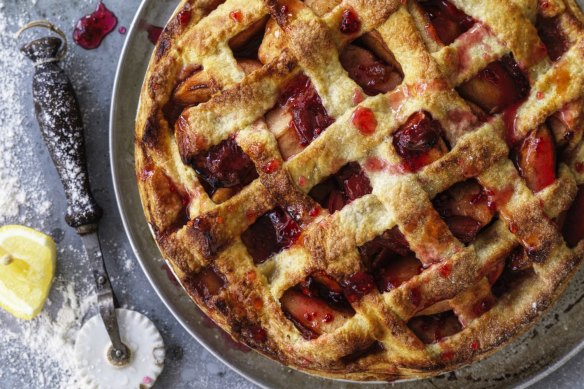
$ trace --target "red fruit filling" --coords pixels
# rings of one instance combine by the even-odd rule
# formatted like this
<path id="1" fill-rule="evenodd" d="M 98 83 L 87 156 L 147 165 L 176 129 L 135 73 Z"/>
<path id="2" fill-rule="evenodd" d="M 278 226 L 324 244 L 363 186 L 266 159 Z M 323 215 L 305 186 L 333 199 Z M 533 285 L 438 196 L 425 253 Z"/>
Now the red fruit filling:
<path id="1" fill-rule="evenodd" d="M 310 191 L 309 195 L 323 207 L 328 209 L 331 214 L 341 209 L 347 204 L 363 196 L 371 193 L 372 189 L 369 180 L 358 164 L 353 162 L 346 165 L 335 174 L 324 181 L 317 185 Z"/>
<path id="2" fill-rule="evenodd" d="M 539 191 L 554 183 L 556 179 L 556 165 L 555 144 L 552 136 L 548 128 L 544 126 L 540 126 L 539 128 L 531 132 L 516 151 L 516 155 L 514 159 L 516 165 L 521 175 L 525 180 L 528 187 L 535 192 Z"/>
<path id="3" fill-rule="evenodd" d="M 241 22 L 243 19 L 243 15 L 241 11 L 237 10 L 236 11 L 232 11 L 230 14 L 230 18 L 236 22 Z"/>
<path id="4" fill-rule="evenodd" d="M 187 283 L 189 287 L 194 289 L 197 295 L 206 302 L 212 297 L 218 295 L 221 289 L 225 286 L 225 282 L 221 276 L 211 267 L 206 267 L 189 280 Z"/>
<path id="5" fill-rule="evenodd" d="M 547 18 L 539 16 L 536 25 L 540 38 L 546 47 L 549 56 L 552 61 L 558 60 L 568 49 L 569 43 L 567 38 L 559 27 L 559 17 Z"/>
<path id="6" fill-rule="evenodd" d="M 380 264 L 386 256 L 394 254 L 401 256 L 406 256 L 412 254 L 408 242 L 397 226 L 386 231 L 382 234 L 371 241 L 368 242 L 359 248 L 361 254 L 370 265 L 375 268 Z"/>
<path id="7" fill-rule="evenodd" d="M 97 48 L 105 37 L 114 29 L 118 22 L 116 16 L 101 2 L 99 2 L 96 10 L 92 13 L 81 18 L 77 23 L 73 32 L 73 40 L 80 46 L 88 50 Z"/>
<path id="8" fill-rule="evenodd" d="M 470 80 L 460 85 L 457 89 L 461 96 L 477 105 L 486 112 L 490 114 L 494 114 L 499 113 L 516 103 L 526 98 L 529 93 L 530 87 L 529 82 L 514 59 L 512 55 L 506 55 L 500 60 L 490 64 Z"/>
<path id="9" fill-rule="evenodd" d="M 359 31 L 361 27 L 361 22 L 357 14 L 353 9 L 347 9 L 343 11 L 340 27 L 340 31 L 344 34 L 351 34 L 355 33 Z"/>
<path id="10" fill-rule="evenodd" d="M 249 157 L 246 155 L 233 138 L 229 138 L 208 150 L 207 154 L 195 156 L 190 162 L 192 166 L 200 177 L 204 186 L 208 193 L 213 194 L 218 188 L 233 188 L 238 191 L 255 180 L 258 176 L 255 166 Z"/>
<path id="11" fill-rule="evenodd" d="M 451 311 L 429 316 L 419 316 L 411 319 L 408 324 L 409 328 L 426 344 L 430 344 L 438 342 L 447 337 L 455 334 L 461 331 L 462 327 L 456 315 Z"/>
<path id="12" fill-rule="evenodd" d="M 457 38 L 472 27 L 475 24 L 475 20 L 461 11 L 449 2 L 444 0 L 430 0 L 419 3 L 424 10 L 430 23 L 426 25 L 426 29 L 435 40 L 444 44 L 449 45 Z"/>
<path id="13" fill-rule="evenodd" d="M 285 211 L 282 208 L 278 207 L 273 210 L 263 215 L 240 236 L 253 260 L 256 265 L 264 262 L 272 255 L 293 245 L 299 237 L 302 231 L 293 218 Z"/>
<path id="14" fill-rule="evenodd" d="M 279 100 L 279 105 L 284 108 L 289 110 L 292 115 L 292 123 L 299 137 L 301 146 L 307 146 L 313 141 L 329 126 L 335 121 L 329 116 L 309 78 L 304 75 L 299 75 L 289 82 Z"/>
<path id="15" fill-rule="evenodd" d="M 359 107 L 354 112 L 352 116 L 352 123 L 362 134 L 366 136 L 374 134 L 378 124 L 373 111 L 367 108 Z"/>
<path id="16" fill-rule="evenodd" d="M 567 244 L 571 247 L 575 247 L 584 237 L 584 185 L 580 185 L 577 196 L 567 214 L 563 227 L 563 234 Z"/>
<path id="17" fill-rule="evenodd" d="M 466 216 L 461 216 L 455 215 L 444 219 L 449 228 L 454 236 L 464 244 L 470 244 L 475 238 L 478 233 L 482 227 L 481 223 L 471 218 Z"/>
<path id="18" fill-rule="evenodd" d="M 422 272 L 422 265 L 415 255 L 410 249 L 408 243 L 396 225 L 393 229 L 388 230 L 373 240 L 365 244 L 359 248 L 363 260 L 372 271 L 377 287 L 380 292 L 387 292 L 396 288 Z"/>
<path id="19" fill-rule="evenodd" d="M 379 268 L 375 272 L 377 285 L 380 292 L 388 292 L 396 288 L 422 272 L 423 268 L 421 262 L 413 255 L 402 257 L 397 257 L 389 258 L 385 261 L 381 263 Z"/>
<path id="20" fill-rule="evenodd" d="M 429 113 L 425 112 L 416 112 L 408 120 L 393 136 L 393 144 L 397 153 L 403 158 L 405 167 L 409 172 L 415 172 L 438 159 L 447 151 L 447 149 L 441 137 L 442 132 L 442 128 L 439 122 L 433 119 Z"/>
<path id="21" fill-rule="evenodd" d="M 505 263 L 506 262 L 502 261 L 493 266 L 485 275 L 490 285 L 492 285 L 498 280 L 502 273 L 505 268 Z"/>
<path id="22" fill-rule="evenodd" d="M 365 272 L 358 272 L 353 274 L 347 279 L 343 285 L 344 289 L 344 293 L 348 301 L 352 303 L 359 301 L 363 296 L 372 292 L 375 288 L 376 284 L 374 278 L 369 274 Z"/>
<path id="23" fill-rule="evenodd" d="M 180 25 L 180 26 L 184 28 L 190 21 L 192 16 L 192 13 L 190 9 L 182 9 L 177 15 L 177 19 Z"/>
<path id="24" fill-rule="evenodd" d="M 500 297 L 516 288 L 522 282 L 533 275 L 534 271 L 532 265 L 532 261 L 527 254 L 526 250 L 521 246 L 519 246 L 509 254 L 509 256 L 504 260 L 505 265 L 497 280 L 492 285 L 492 292 L 495 297 L 500 298 Z"/>
<path id="25" fill-rule="evenodd" d="M 370 51 L 353 44 L 346 47 L 342 52 L 340 56 L 341 64 L 348 73 L 349 77 L 355 81 L 364 91 L 367 95 L 372 96 L 391 91 L 402 82 L 402 76 L 400 72 L 391 65 L 381 60 Z"/>
<path id="26" fill-rule="evenodd" d="M 331 277 L 322 272 L 318 272 L 309 277 L 300 284 L 286 291 L 279 301 L 285 314 L 294 324 L 306 339 L 314 339 L 324 332 L 330 332 L 337 328 L 348 318 L 354 315 L 354 311 L 343 295 L 341 286 Z"/>
<path id="27" fill-rule="evenodd" d="M 448 190 L 436 196 L 433 202 L 435 208 L 446 223 L 454 236 L 466 245 L 473 241 L 480 230 L 492 220 L 493 212 L 489 204 L 489 196 L 475 180 L 470 180 L 465 182 L 457 184 Z"/>
<path id="28" fill-rule="evenodd" d="M 304 281 L 298 285 L 298 287 L 302 293 L 309 297 L 319 298 L 323 300 L 328 304 L 336 309 L 349 311 L 352 309 L 344 295 L 343 289 L 337 281 L 323 271 L 319 271 L 314 273 Z"/>

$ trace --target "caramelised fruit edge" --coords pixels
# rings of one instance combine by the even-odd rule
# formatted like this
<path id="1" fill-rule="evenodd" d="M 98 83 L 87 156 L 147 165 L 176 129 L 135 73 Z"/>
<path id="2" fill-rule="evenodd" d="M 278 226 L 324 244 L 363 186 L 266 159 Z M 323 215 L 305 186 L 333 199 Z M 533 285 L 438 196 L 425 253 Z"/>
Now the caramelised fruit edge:
<path id="1" fill-rule="evenodd" d="M 318 354 L 303 354 L 301 350 L 310 351 L 310 345 L 289 349 L 279 342 L 274 343 L 274 329 L 287 329 L 289 325 L 289 317 L 282 322 L 268 326 L 259 319 L 257 313 L 267 309 L 283 309 L 292 301 L 308 302 L 306 295 L 302 290 L 276 305 L 258 285 L 264 285 L 270 267 L 274 261 L 267 261 L 265 267 L 251 268 L 245 263 L 240 264 L 240 269 L 226 268 L 226 263 L 220 254 L 211 261 L 192 252 L 192 243 L 187 240 L 181 241 L 179 234 L 186 229 L 199 231 L 197 238 L 203 238 L 201 248 L 210 256 L 223 250 L 225 242 L 217 237 L 210 225 L 214 223 L 218 226 L 232 223 L 227 214 L 217 214 L 211 218 L 196 218 L 191 221 L 189 216 L 198 214 L 196 204 L 199 200 L 195 197 L 205 198 L 204 192 L 197 193 L 193 188 L 176 183 L 184 181 L 179 179 L 174 164 L 166 164 L 155 154 L 174 155 L 166 147 L 172 148 L 166 143 L 168 139 L 160 133 L 165 130 L 163 120 L 158 120 L 157 115 L 149 115 L 148 108 L 152 108 L 154 112 L 162 112 L 156 104 L 163 104 L 164 98 L 159 98 L 169 91 L 165 84 L 164 76 L 173 82 L 180 69 L 172 61 L 173 46 L 189 23 L 195 23 L 201 15 L 210 11 L 215 7 L 217 2 L 197 2 L 197 7 L 191 8 L 192 4 L 183 3 L 163 36 L 155 54 L 156 61 L 164 63 L 166 72 L 151 72 L 154 76 L 150 78 L 149 90 L 144 93 L 147 114 L 138 119 L 137 147 L 138 171 L 140 187 L 147 215 L 155 230 L 157 241 L 165 256 L 170 259 L 173 268 L 189 293 L 210 316 L 237 339 L 242 340 L 249 345 L 271 357 L 293 366 L 322 375 L 358 379 L 394 379 L 409 375 L 413 372 L 417 376 L 433 375 L 486 355 L 517 334 L 519 326 L 514 329 L 502 322 L 499 328 L 503 333 L 496 340 L 487 338 L 493 334 L 477 335 L 478 340 L 462 336 L 469 333 L 468 330 L 449 335 L 457 329 L 448 315 L 448 309 L 438 313 L 420 311 L 427 317 L 438 316 L 421 325 L 417 321 L 408 325 L 417 337 L 410 337 L 406 343 L 409 356 L 420 356 L 420 352 L 430 352 L 424 358 L 412 364 L 402 361 L 391 361 L 383 372 L 367 370 L 370 363 L 377 362 L 390 351 L 384 345 L 393 344 L 385 340 L 384 344 L 370 339 L 351 339 L 351 349 L 335 363 L 331 362 L 331 350 L 322 346 L 327 344 L 327 339 L 336 339 L 327 332 L 328 327 L 319 323 L 315 332 L 323 331 L 315 339 L 310 341 L 320 345 Z M 409 134 L 408 126 L 404 126 L 401 136 L 396 136 L 394 146 L 402 160 L 397 166 L 387 166 L 386 161 L 373 159 L 364 164 L 367 178 L 372 173 L 380 173 L 376 170 L 402 174 L 415 173 L 423 179 L 427 178 L 427 173 L 443 159 L 448 157 L 449 150 L 456 146 L 448 134 L 441 134 L 439 130 L 429 132 L 430 136 L 420 144 Z M 507 320 L 511 322 L 520 319 L 520 323 L 532 321 L 553 300 L 565 283 L 561 282 L 570 272 L 571 267 L 567 266 L 551 278 L 545 290 L 534 291 L 528 287 L 530 280 L 537 281 L 533 272 L 522 273 L 515 277 L 507 276 L 505 271 L 497 278 L 492 290 L 504 296 L 509 285 L 513 285 L 510 294 L 528 296 L 529 301 L 535 303 L 537 309 L 520 312 L 521 307 L 509 303 L 513 299 L 505 298 L 508 304 Z M 379 295 L 374 291 L 380 287 L 378 281 L 358 269 L 351 269 L 354 273 L 343 272 L 335 275 L 347 301 L 352 306 L 351 311 L 344 304 L 334 307 L 341 313 L 333 316 L 333 320 L 325 313 L 322 318 L 325 322 L 338 323 L 337 318 L 352 319 L 354 313 L 362 316 L 362 307 L 369 301 Z M 450 281 L 455 276 L 460 277 L 458 266 L 430 266 L 420 274 L 416 275 L 419 269 L 417 265 L 403 268 L 397 272 L 406 282 L 396 281 L 390 277 L 381 279 L 384 289 L 392 290 L 385 297 L 393 298 L 399 295 L 396 291 L 409 291 L 407 298 L 412 305 L 427 297 L 424 293 L 412 293 L 413 289 L 407 287 L 410 282 L 406 279 L 418 281 L 433 281 L 428 274 L 439 275 L 444 279 Z M 545 151 L 549 133 L 539 131 L 528 138 L 523 132 L 518 139 L 523 142 L 515 143 L 514 135 L 516 120 L 513 115 L 505 115 L 509 118 L 510 145 L 516 148 L 514 160 L 520 173 L 525 176 L 526 181 L 530 182 L 529 170 L 522 166 L 522 161 L 531 161 L 530 157 L 543 143 Z M 364 20 L 359 20 L 358 10 L 343 10 L 339 27 L 343 34 L 357 34 Z M 448 224 L 449 212 L 441 212 L 436 216 L 443 219 L 446 226 L 463 244 L 465 240 L 471 241 L 475 234 L 468 233 L 470 223 L 461 223 L 459 218 L 453 223 Z M 257 155 L 247 156 L 257 164 L 256 173 L 260 176 L 260 180 L 268 174 L 286 169 L 291 165 L 275 159 L 257 162 Z M 312 327 L 317 316 L 312 315 L 312 311 L 303 312 L 302 307 L 310 307 L 310 303 L 298 303 L 285 310 L 291 317 L 300 316 L 298 326 Z M 494 77 L 486 72 L 482 80 L 500 80 L 504 83 L 514 82 L 511 70 L 516 66 L 512 64 L 506 67 L 497 65 L 488 70 L 494 73 Z M 285 290 L 293 291 L 311 278 L 335 293 L 336 286 L 325 277 L 330 277 L 328 273 L 323 276 L 309 272 L 303 281 Z M 372 198 L 366 190 L 361 192 L 362 196 L 354 200 L 343 185 L 340 189 L 344 200 L 343 206 L 356 207 Z M 432 157 L 427 159 L 423 158 L 421 164 L 409 164 L 408 154 L 419 151 L 419 144 L 424 156 L 428 150 L 436 150 Z M 550 182 L 554 182 L 560 177 L 555 169 L 550 169 L 555 174 L 544 177 L 543 182 L 533 181 L 533 189 L 543 187 L 541 196 L 545 199 L 545 190 Z M 490 320 L 498 320 L 492 312 L 500 307 L 491 308 L 488 303 L 481 302 L 479 307 L 470 309 L 489 317 Z M 499 108 L 491 110 L 488 105 L 475 107 L 474 114 L 478 117 L 485 115 L 481 120 L 489 121 L 488 116 L 500 110 Z M 362 120 L 357 120 L 352 123 L 364 136 L 371 135 L 371 128 L 377 128 L 366 120 L 364 126 Z M 274 209 L 271 205 L 268 209 L 258 206 L 257 212 L 246 212 L 245 217 L 255 220 Z M 487 193 L 486 196 L 492 196 L 496 202 L 505 203 L 510 200 L 508 192 L 504 190 L 499 192 Z M 514 230 L 520 226 L 514 224 L 511 213 L 505 213 L 504 209 L 500 211 L 505 223 L 505 229 Z M 252 178 L 250 183 L 245 180 L 244 188 L 235 188 L 243 197 L 260 183 Z M 513 255 L 513 260 L 509 260 L 511 269 L 521 269 L 525 266 L 522 255 Z M 230 19 L 241 23 L 247 15 L 239 10 L 232 10 L 229 15 Z M 318 145 L 325 132 L 311 132 L 306 139 Z M 433 331 L 433 323 L 443 321 L 451 324 L 445 324 L 447 335 Z M 326 216 L 327 212 L 318 208 L 310 208 L 307 212 L 310 217 Z M 422 119 L 410 119 L 415 123 L 436 120 L 433 113 L 428 112 L 426 117 Z M 460 18 L 452 9 L 447 9 L 441 19 Z M 448 32 L 452 36 L 465 32 L 447 29 L 438 33 L 438 39 L 452 39 L 439 36 Z M 318 299 L 328 300 L 331 294 L 327 293 L 324 298 L 318 291 L 315 295 L 310 289 L 307 293 Z M 220 90 L 224 85 L 215 85 L 210 80 L 206 86 L 211 90 Z M 577 241 L 578 233 L 572 230 L 567 236 L 568 241 Z M 408 100 L 402 99 L 393 99 L 396 110 L 402 109 L 401 104 Z M 148 197 L 151 191 L 157 191 L 164 195 L 153 199 Z M 289 334 L 296 340 L 296 345 L 303 345 L 295 336 L 303 336 L 301 332 Z M 309 217 L 301 214 L 300 228 L 306 227 L 304 224 Z M 196 143 L 197 138 L 193 138 L 194 143 L 193 147 L 197 150 L 207 148 Z M 352 99 L 357 103 L 366 97 L 355 94 Z M 339 115 L 327 111 L 326 116 L 339 120 Z M 373 60 L 371 69 L 384 68 Z M 337 216 L 348 213 L 350 209 L 332 210 L 340 212 Z M 484 86 L 480 82 L 471 91 L 481 90 Z M 467 97 L 470 103 L 477 93 L 469 93 Z M 576 200 L 575 210 L 581 209 L 581 200 Z M 533 256 L 542 260 L 541 253 L 533 252 Z M 497 100 L 497 93 L 489 93 L 489 97 Z M 456 343 L 461 339 L 468 340 L 467 344 Z M 242 144 L 246 156 L 250 150 Z M 569 143 L 574 141 L 568 136 L 564 141 Z M 183 162 L 193 162 L 181 155 Z M 464 20 L 465 24 L 472 25 L 472 20 Z M 469 119 L 462 115 L 458 115 L 459 120 Z M 277 220 L 288 220 L 288 217 L 278 217 Z M 518 64 L 522 57 L 512 59 Z M 313 186 L 316 182 L 308 182 L 307 187 Z M 370 184 L 375 189 L 375 177 Z M 242 140 L 236 136 L 235 141 L 239 144 Z M 275 295 L 287 296 L 286 291 Z M 323 107 L 327 104 L 326 99 L 322 98 Z M 261 192 L 260 195 L 269 196 L 268 192 Z M 330 328 L 333 332 L 343 327 Z M 429 344 L 428 346 L 420 345 L 418 341 Z M 361 74 L 352 74 L 357 80 Z M 521 108 L 519 108 L 517 117 L 521 117 Z M 517 127 L 521 133 L 521 120 Z M 305 243 L 301 236 L 297 242 Z M 477 325 L 471 324 L 471 328 L 478 329 Z M 561 128 L 553 133 L 563 133 Z M 296 177 L 302 187 L 301 177 Z M 420 111 L 420 115 L 426 116 L 425 111 Z M 554 53 L 556 60 L 561 54 Z M 294 10 L 287 9 L 290 13 L 294 15 Z M 427 256 L 419 259 L 428 261 Z M 416 254 L 419 247 L 413 247 Z M 330 308 L 320 305 L 326 311 Z M 522 98 L 524 94 L 519 94 L 517 98 Z M 404 343 L 396 343 L 404 348 Z M 196 157 L 200 154 L 194 154 L 189 157 Z M 401 366 L 409 371 L 400 370 Z M 398 73 L 402 77 L 402 68 Z M 543 166 L 550 167 L 544 161 Z M 373 95 L 376 90 L 369 90 Z M 413 241 L 413 246 L 420 242 Z M 473 177 L 472 171 L 467 173 Z M 400 96 L 397 92 L 393 97 Z M 293 236 L 296 243 L 296 233 Z M 545 271 L 545 266 L 539 269 Z M 547 157 L 551 154 L 544 152 Z M 557 158 L 552 155 L 551 160 Z M 230 184 L 230 180 L 223 181 Z M 570 213 L 568 219 L 573 218 Z M 291 249 L 295 249 L 293 242 Z M 469 26 L 465 25 L 462 31 Z M 434 126 L 423 126 L 430 128 Z"/>

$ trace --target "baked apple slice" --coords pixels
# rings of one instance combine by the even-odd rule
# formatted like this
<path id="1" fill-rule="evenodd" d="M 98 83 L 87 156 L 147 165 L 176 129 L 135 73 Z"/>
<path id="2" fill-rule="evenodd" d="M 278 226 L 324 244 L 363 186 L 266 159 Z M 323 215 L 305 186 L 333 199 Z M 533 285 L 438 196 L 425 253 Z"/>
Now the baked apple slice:
<path id="1" fill-rule="evenodd" d="M 516 165 L 521 175 L 525 180 L 528 187 L 535 192 L 539 191 L 554 183 L 556 179 L 556 164 L 555 145 L 551 133 L 547 127 L 543 125 L 530 133 L 520 146 L 515 159 Z"/>
<path id="2" fill-rule="evenodd" d="M 461 35 L 472 27 L 475 23 L 474 19 L 461 11 L 448 1 L 442 0 L 430 0 L 418 2 L 425 14 L 429 22 L 426 26 L 427 31 L 434 40 L 445 45 L 449 45 Z"/>
<path id="3" fill-rule="evenodd" d="M 372 96 L 383 93 L 386 93 L 392 90 L 402 82 L 402 74 L 392 66 L 375 57 L 373 53 L 368 50 L 352 44 L 344 49 L 340 56 L 341 64 L 348 73 L 350 78 L 354 80 L 364 91 L 368 95 Z"/>
<path id="4" fill-rule="evenodd" d="M 530 89 L 529 83 L 525 76 L 511 55 L 507 55 L 500 60 L 490 64 L 473 78 L 459 86 L 457 89 L 461 96 L 477 105 L 487 113 L 492 115 L 501 112 L 527 97 Z"/>
<path id="5" fill-rule="evenodd" d="M 394 257 L 386 261 L 386 263 L 375 271 L 377 285 L 380 292 L 388 292 L 400 286 L 422 272 L 422 263 L 413 255 L 410 255 L 402 257 Z"/>

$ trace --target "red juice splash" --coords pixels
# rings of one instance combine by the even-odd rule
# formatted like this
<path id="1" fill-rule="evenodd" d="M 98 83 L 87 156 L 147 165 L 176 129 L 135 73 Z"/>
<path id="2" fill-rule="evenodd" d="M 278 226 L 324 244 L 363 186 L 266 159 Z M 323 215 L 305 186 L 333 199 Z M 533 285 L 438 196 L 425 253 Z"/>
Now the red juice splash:
<path id="1" fill-rule="evenodd" d="M 161 27 L 153 25 L 148 25 L 146 29 L 149 41 L 154 45 L 156 45 L 163 31 L 163 27 Z"/>
<path id="2" fill-rule="evenodd" d="M 81 18 L 77 23 L 73 32 L 73 40 L 81 47 L 88 50 L 97 48 L 108 34 L 114 30 L 118 22 L 116 17 L 111 11 L 106 8 L 104 4 L 100 1 L 96 10 L 92 13 Z"/>

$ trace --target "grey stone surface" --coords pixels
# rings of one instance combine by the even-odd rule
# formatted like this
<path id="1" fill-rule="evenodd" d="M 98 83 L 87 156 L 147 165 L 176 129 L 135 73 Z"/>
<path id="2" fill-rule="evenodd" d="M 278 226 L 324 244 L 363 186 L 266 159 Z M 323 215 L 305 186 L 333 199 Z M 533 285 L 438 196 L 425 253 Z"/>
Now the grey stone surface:
<path id="1" fill-rule="evenodd" d="M 89 168 L 95 196 L 106 212 L 100 226 L 100 237 L 103 242 L 107 265 L 114 277 L 112 281 L 120 302 L 149 316 L 159 328 L 168 347 L 167 366 L 156 386 L 160 388 L 250 388 L 254 386 L 230 370 L 195 342 L 174 319 L 152 289 L 137 264 L 127 240 L 117 210 L 111 179 L 108 152 L 108 117 L 110 97 L 117 61 L 125 36 L 116 31 L 109 36 L 98 50 L 86 51 L 72 44 L 69 59 L 63 64 L 76 86 L 84 116 L 88 149 Z M 59 243 L 58 277 L 75 279 L 80 282 L 85 276 L 85 265 L 79 261 L 80 242 L 75 233 L 68 228 L 61 217 L 65 208 L 62 190 L 55 170 L 40 139 L 33 115 L 30 94 L 31 65 L 23 59 L 20 65 L 24 70 L 18 73 L 21 90 L 17 98 L 0 104 L 20 104 L 25 107 L 23 121 L 34 157 L 31 167 L 42 172 L 53 201 L 52 213 L 43 220 L 27 219 L 27 224 L 59 236 L 59 229 L 65 233 Z M 44 18 L 56 22 L 70 37 L 75 21 L 81 16 L 93 10 L 97 1 L 82 0 L 68 1 L 46 0 L 0 0 L 0 13 L 7 18 L 13 32 L 22 21 Z M 36 376 L 38 367 L 32 366 L 28 369 L 11 371 L 6 351 L 15 345 L 0 342 L 0 388 L 43 387 L 54 387 L 50 382 L 40 383 Z M 536 385 L 535 388 L 561 388 L 584 387 L 581 371 L 584 367 L 584 355 L 579 354 L 564 366 Z M 106 4 L 118 17 L 120 26 L 128 27 L 139 4 L 139 0 L 106 0 Z M 0 325 L 15 329 L 21 323 L 0 310 Z M 28 203 L 23 211 L 30 215 L 36 205 Z M 131 267 L 126 263 L 126 259 L 132 262 Z"/>

